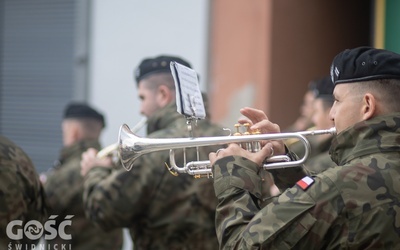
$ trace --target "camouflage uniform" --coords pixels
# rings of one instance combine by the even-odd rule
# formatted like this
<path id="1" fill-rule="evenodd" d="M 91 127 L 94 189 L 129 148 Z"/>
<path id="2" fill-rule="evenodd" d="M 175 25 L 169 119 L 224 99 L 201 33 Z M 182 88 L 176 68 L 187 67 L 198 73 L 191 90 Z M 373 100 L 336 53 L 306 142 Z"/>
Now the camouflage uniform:
<path id="1" fill-rule="evenodd" d="M 227 157 L 217 161 L 214 167 L 215 180 L 214 187 L 219 201 L 216 218 L 217 230 L 221 249 L 369 249 L 400 249 L 400 143 L 400 113 L 382 116 L 357 124 L 353 127 L 341 132 L 332 142 L 331 157 L 339 166 L 328 169 L 313 178 L 305 177 L 261 210 L 256 202 L 260 195 L 258 174 L 259 167 L 247 159 L 238 157 Z M 303 181 L 309 181 L 309 185 L 302 185 Z"/>
<path id="2" fill-rule="evenodd" d="M 8 249 L 9 246 L 13 249 L 18 246 L 25 248 L 30 246 L 35 243 L 24 235 L 22 240 L 18 241 L 11 240 L 6 234 L 6 230 L 8 223 L 14 220 L 22 220 L 24 226 L 28 221 L 35 220 L 43 223 L 47 217 L 45 206 L 45 198 L 43 190 L 36 171 L 29 157 L 24 153 L 22 149 L 6 138 L 0 135 L 0 249 Z"/>
<path id="3" fill-rule="evenodd" d="M 83 179 L 80 173 L 80 162 L 82 153 L 86 151 L 89 147 L 99 149 L 100 145 L 98 141 L 88 140 L 77 142 L 70 146 L 62 148 L 60 156 L 59 164 L 52 169 L 47 176 L 44 187 L 48 200 L 48 210 L 50 215 L 57 215 L 56 222 L 60 223 L 69 215 L 73 215 L 71 226 L 66 227 L 66 233 L 71 234 L 71 240 L 65 240 L 59 237 L 47 242 L 52 250 L 56 246 L 60 249 L 63 244 L 75 250 L 79 250 L 94 249 L 98 250 L 103 249 L 121 249 L 122 245 L 122 230 L 118 229 L 107 232 L 98 227 L 85 217 L 83 202 L 82 198 L 83 190 Z"/>
<path id="4" fill-rule="evenodd" d="M 329 154 L 329 151 L 333 137 L 334 136 L 330 136 L 329 138 L 321 142 L 317 145 L 313 145 L 312 151 L 316 151 L 312 157 L 309 157 L 305 163 L 307 169 L 311 175 L 315 175 L 331 167 L 337 166 L 338 165 L 334 162 L 333 162 Z"/>
<path id="5" fill-rule="evenodd" d="M 85 178 L 85 191 L 84 195 L 87 213 L 90 218 L 104 228 L 129 227 L 134 244 L 135 250 L 144 249 L 218 249 L 218 243 L 215 230 L 215 210 L 217 201 L 214 192 L 211 178 L 194 179 L 191 175 L 181 174 L 177 177 L 172 175 L 165 167 L 165 163 L 169 164 L 169 150 L 164 150 L 143 155 L 136 160 L 131 171 L 121 169 L 113 172 L 106 168 L 96 167 L 90 170 Z M 188 132 L 185 118 L 176 111 L 176 105 L 175 102 L 160 110 L 148 120 L 148 137 L 157 138 L 188 137 Z M 208 120 L 200 120 L 195 129 L 195 137 L 224 135 L 222 128 L 212 125 Z M 199 147 L 201 160 L 208 160 L 209 152 L 217 150 L 220 146 L 212 147 Z M 192 148 L 186 148 L 187 162 L 196 160 L 196 150 Z M 183 155 L 181 150 L 175 153 L 177 165 L 183 167 Z"/>

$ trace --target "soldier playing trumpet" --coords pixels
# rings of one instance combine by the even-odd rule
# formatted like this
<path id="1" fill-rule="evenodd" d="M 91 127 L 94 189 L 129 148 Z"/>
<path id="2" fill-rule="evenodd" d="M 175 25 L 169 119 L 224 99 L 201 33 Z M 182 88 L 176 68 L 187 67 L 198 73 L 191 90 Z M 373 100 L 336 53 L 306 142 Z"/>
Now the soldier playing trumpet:
<path id="1" fill-rule="evenodd" d="M 164 165 L 170 161 L 168 151 L 157 152 L 148 154 L 141 157 L 135 162 L 131 171 L 127 171 L 121 167 L 116 171 L 111 168 L 112 163 L 110 159 L 98 159 L 96 150 L 88 150 L 83 155 L 81 166 L 85 181 L 85 190 L 84 194 L 86 214 L 94 222 L 104 229 L 120 228 L 125 227 L 129 228 L 135 249 L 218 249 L 218 242 L 216 236 L 214 219 L 216 202 L 211 179 L 194 179 L 190 176 L 186 175 L 178 177 L 172 176 Z M 147 133 L 150 138 L 188 137 L 186 119 L 176 111 L 175 95 L 175 84 L 170 69 L 170 62 L 175 61 L 186 66 L 190 67 L 189 63 L 182 59 L 174 56 L 159 56 L 144 59 L 136 69 L 135 74 L 139 97 L 141 102 L 141 112 L 147 119 Z M 208 119 L 198 121 L 195 130 L 195 137 L 224 135 L 223 129 L 210 123 Z M 207 159 L 208 153 L 216 150 L 218 146 L 200 148 L 200 157 Z M 186 151 L 187 161 L 197 160 L 197 153 L 194 149 Z M 179 165 L 183 163 L 183 154 L 177 153 Z"/>
<path id="2" fill-rule="evenodd" d="M 209 157 L 213 167 L 215 192 L 220 202 L 217 207 L 216 222 L 220 249 L 400 249 L 400 181 L 400 144 L 400 55 L 389 51 L 366 47 L 360 47 L 341 52 L 334 58 L 331 68 L 331 76 L 334 87 L 334 103 L 329 114 L 338 132 L 334 139 L 330 150 L 332 159 L 339 166 L 330 168 L 315 176 L 305 176 L 298 168 L 297 177 L 285 186 L 276 183 L 279 188 L 292 186 L 264 207 L 259 206 L 261 180 L 257 174 L 265 158 L 273 153 L 282 154 L 288 153 L 281 140 L 269 142 L 257 153 L 246 151 L 234 144 L 216 154 L 212 152 Z M 248 108 L 240 110 L 253 124 L 252 128 L 258 128 L 264 132 L 279 132 L 279 126 L 271 122 L 262 111 Z M 276 178 L 281 170 L 270 170 Z M 280 175 L 282 181 L 285 175 Z"/>

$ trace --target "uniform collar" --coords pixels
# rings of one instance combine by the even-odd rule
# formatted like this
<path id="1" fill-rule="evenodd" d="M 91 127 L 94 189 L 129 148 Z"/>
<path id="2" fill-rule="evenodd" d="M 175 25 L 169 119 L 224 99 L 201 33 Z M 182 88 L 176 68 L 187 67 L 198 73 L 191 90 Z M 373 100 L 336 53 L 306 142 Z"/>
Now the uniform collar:
<path id="1" fill-rule="evenodd" d="M 339 165 L 343 165 L 356 158 L 380 152 L 385 152 L 400 151 L 400 113 L 393 113 L 386 115 L 378 116 L 366 121 L 359 122 L 338 134 L 332 141 L 330 152 L 332 160 Z"/>
<path id="2" fill-rule="evenodd" d="M 163 108 L 162 108 L 155 113 L 152 117 L 148 118 L 147 131 L 148 135 L 154 132 L 167 127 L 177 119 L 182 119 L 183 116 L 177 112 L 176 107 L 176 103 L 177 102 L 173 101 Z"/>
<path id="3" fill-rule="evenodd" d="M 62 165 L 65 161 L 71 157 L 79 156 L 85 151 L 89 148 L 94 148 L 99 150 L 101 147 L 99 141 L 95 140 L 84 140 L 73 143 L 72 145 L 62 148 L 59 159 L 54 163 L 54 167 L 57 168 Z"/>

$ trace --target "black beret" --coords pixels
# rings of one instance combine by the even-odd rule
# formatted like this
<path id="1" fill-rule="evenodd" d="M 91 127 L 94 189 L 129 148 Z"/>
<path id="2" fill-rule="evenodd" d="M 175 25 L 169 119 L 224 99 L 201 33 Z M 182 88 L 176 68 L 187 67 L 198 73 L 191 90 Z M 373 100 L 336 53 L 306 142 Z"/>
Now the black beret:
<path id="1" fill-rule="evenodd" d="M 147 58 L 143 60 L 135 70 L 134 72 L 134 76 L 137 83 L 143 78 L 155 73 L 167 72 L 171 72 L 170 67 L 170 62 L 174 61 L 190 68 L 191 68 L 191 65 L 185 60 L 181 58 L 174 56 L 161 55 L 153 58 Z"/>
<path id="2" fill-rule="evenodd" d="M 360 47 L 352 49 L 347 49 L 336 55 L 332 63 L 330 71 L 331 79 L 334 84 L 356 82 L 383 79 L 400 79 L 400 55 L 390 51 L 386 50 L 369 47 Z"/>
<path id="3" fill-rule="evenodd" d="M 318 79 L 314 81 L 315 83 L 314 94 L 315 98 L 320 98 L 329 100 L 333 100 L 333 94 L 334 86 L 333 84 L 330 76 L 325 76 L 325 77 Z"/>
<path id="4" fill-rule="evenodd" d="M 69 118 L 87 118 L 94 119 L 102 123 L 104 128 L 105 127 L 105 123 L 104 116 L 100 113 L 88 105 L 84 103 L 71 103 L 65 108 L 64 115 L 64 119 Z"/>
<path id="5" fill-rule="evenodd" d="M 316 87 L 316 81 L 313 80 L 309 82 L 308 87 L 308 91 L 310 91 L 314 92 Z"/>

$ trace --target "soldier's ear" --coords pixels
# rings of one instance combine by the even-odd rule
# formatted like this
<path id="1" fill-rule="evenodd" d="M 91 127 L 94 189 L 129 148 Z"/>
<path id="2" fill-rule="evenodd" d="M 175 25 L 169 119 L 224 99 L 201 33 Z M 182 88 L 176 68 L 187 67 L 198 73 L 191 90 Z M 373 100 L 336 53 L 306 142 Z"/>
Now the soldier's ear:
<path id="1" fill-rule="evenodd" d="M 368 120 L 375 116 L 377 111 L 377 101 L 375 97 L 375 96 L 370 93 L 366 93 L 363 98 L 362 103 L 362 112 L 363 120 Z"/>
<path id="2" fill-rule="evenodd" d="M 71 124 L 71 138 L 73 142 L 76 142 L 82 139 L 83 139 L 85 134 L 84 129 L 82 124 L 78 122 L 75 122 Z"/>
<path id="3" fill-rule="evenodd" d="M 157 97 L 159 105 L 162 107 L 166 106 L 168 104 L 173 100 L 174 96 L 175 92 L 174 94 L 166 85 L 160 85 L 158 88 L 158 93 Z"/>

